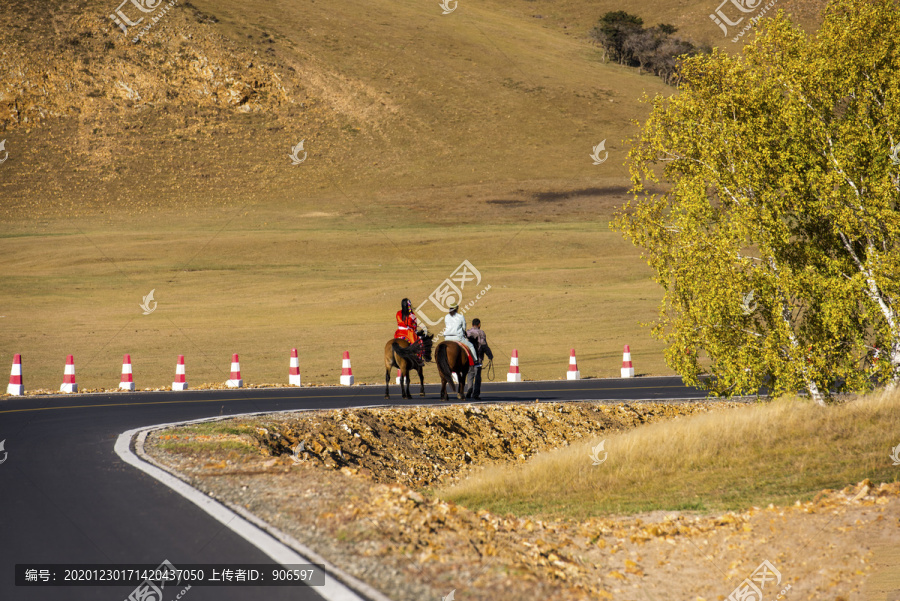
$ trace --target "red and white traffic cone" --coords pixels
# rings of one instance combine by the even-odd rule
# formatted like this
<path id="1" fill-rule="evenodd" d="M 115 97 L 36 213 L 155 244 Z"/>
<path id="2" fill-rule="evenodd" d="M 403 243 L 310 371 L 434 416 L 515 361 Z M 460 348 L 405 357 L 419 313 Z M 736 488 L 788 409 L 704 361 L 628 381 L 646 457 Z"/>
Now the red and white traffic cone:
<path id="1" fill-rule="evenodd" d="M 577 380 L 581 379 L 580 372 L 577 366 L 575 349 L 571 349 L 570 354 L 569 364 L 567 374 L 567 380 Z"/>
<path id="2" fill-rule="evenodd" d="M 301 386 L 301 377 L 299 369 L 299 363 L 298 352 L 295 347 L 291 352 L 289 376 L 289 385 L 294 386 Z"/>
<path id="3" fill-rule="evenodd" d="M 118 388 L 123 390 L 134 391 L 135 387 L 133 380 L 132 366 L 131 361 L 130 354 L 124 354 L 121 378 Z"/>
<path id="4" fill-rule="evenodd" d="M 621 377 L 625 378 L 634 377 L 635 372 L 632 364 L 631 357 L 630 346 L 625 344 L 624 348 L 622 365 L 621 372 Z"/>
<path id="5" fill-rule="evenodd" d="M 350 386 L 354 384 L 354 377 L 352 373 L 352 369 L 348 351 L 343 351 L 342 370 L 340 378 L 340 385 Z"/>
<path id="6" fill-rule="evenodd" d="M 184 355 L 179 355 L 176 367 L 176 374 L 172 386 L 172 391 L 181 391 L 189 389 L 186 380 Z"/>
<path id="7" fill-rule="evenodd" d="M 241 376 L 241 372 L 238 354 L 234 353 L 232 358 L 230 379 L 226 381 L 226 386 L 230 388 L 240 388 L 244 385 Z"/>
<path id="8" fill-rule="evenodd" d="M 395 379 L 396 384 L 398 385 L 400 384 L 401 376 L 401 371 L 398 367 L 397 371 L 397 375 Z"/>
<path id="9" fill-rule="evenodd" d="M 78 387 L 76 382 L 75 373 L 74 360 L 73 355 L 68 355 L 67 357 L 64 375 L 64 381 L 60 389 L 61 392 L 72 393 L 77 392 Z"/>
<path id="10" fill-rule="evenodd" d="M 519 366 L 518 356 L 518 352 L 515 348 L 512 352 L 509 371 L 507 375 L 507 382 L 522 382 Z"/>
<path id="11" fill-rule="evenodd" d="M 11 395 L 20 396 L 24 394 L 24 388 L 22 380 L 21 354 L 15 354 L 12 366 L 9 384 L 8 383 L 7 394 Z"/>

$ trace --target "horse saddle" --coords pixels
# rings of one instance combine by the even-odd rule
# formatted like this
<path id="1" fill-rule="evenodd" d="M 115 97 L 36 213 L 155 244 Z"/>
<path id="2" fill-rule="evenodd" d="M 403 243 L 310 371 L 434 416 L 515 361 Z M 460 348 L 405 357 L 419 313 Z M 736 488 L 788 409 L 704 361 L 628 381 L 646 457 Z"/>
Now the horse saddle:
<path id="1" fill-rule="evenodd" d="M 474 358 L 471 353 L 467 345 L 461 342 L 453 340 L 447 342 L 453 342 L 457 344 L 466 354 L 469 360 L 469 366 L 472 367 L 475 363 Z"/>

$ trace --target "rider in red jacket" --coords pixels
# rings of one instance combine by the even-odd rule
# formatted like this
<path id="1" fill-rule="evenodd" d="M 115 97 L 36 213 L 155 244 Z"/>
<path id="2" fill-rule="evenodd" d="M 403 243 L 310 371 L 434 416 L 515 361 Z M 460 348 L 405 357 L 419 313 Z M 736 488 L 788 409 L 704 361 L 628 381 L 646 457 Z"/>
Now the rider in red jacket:
<path id="1" fill-rule="evenodd" d="M 401 310 L 396 313 L 397 329 L 394 335 L 394 339 L 406 339 L 412 345 L 419 340 L 417 334 L 417 318 L 413 312 L 411 302 L 408 298 L 404 298 L 401 303 Z"/>

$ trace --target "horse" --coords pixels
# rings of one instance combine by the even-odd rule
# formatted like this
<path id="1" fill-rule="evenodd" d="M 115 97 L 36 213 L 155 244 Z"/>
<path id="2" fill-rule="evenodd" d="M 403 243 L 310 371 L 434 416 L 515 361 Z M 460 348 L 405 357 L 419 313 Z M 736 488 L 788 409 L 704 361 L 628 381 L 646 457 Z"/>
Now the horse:
<path id="1" fill-rule="evenodd" d="M 465 400 L 464 392 L 467 374 L 469 369 L 469 361 L 468 354 L 456 341 L 442 341 L 437 346 L 435 352 L 435 359 L 441 378 L 441 401 L 449 401 L 446 389 L 448 383 L 457 394 L 457 398 L 461 401 Z M 453 383 L 453 374 L 456 374 L 459 388 Z"/>
<path id="2" fill-rule="evenodd" d="M 418 360 L 416 349 L 410 349 L 410 343 L 404 339 L 391 339 L 385 344 L 384 358 L 386 371 L 385 376 L 386 387 L 385 392 L 385 399 L 389 399 L 389 386 L 392 367 L 397 368 L 401 371 L 400 383 L 402 399 L 412 399 L 409 388 L 410 384 L 409 373 L 411 369 L 418 373 L 420 381 L 420 396 L 425 397 L 423 366 Z M 434 334 L 423 334 L 421 329 L 418 333 L 422 345 L 425 362 L 432 362 L 432 347 Z"/>

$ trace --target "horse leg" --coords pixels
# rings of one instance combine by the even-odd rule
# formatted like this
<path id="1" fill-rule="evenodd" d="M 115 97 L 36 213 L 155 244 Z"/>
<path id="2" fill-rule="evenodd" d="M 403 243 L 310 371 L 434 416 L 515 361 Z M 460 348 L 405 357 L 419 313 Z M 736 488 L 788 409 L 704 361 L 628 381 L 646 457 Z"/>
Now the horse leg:
<path id="1" fill-rule="evenodd" d="M 460 401 L 465 401 L 465 395 L 464 393 L 465 389 L 465 377 L 461 371 L 457 373 L 457 379 L 459 383 L 457 389 L 457 396 Z"/>
<path id="2" fill-rule="evenodd" d="M 389 390 L 390 373 L 390 369 L 388 367 L 385 372 L 385 382 L 386 386 L 385 391 L 385 399 L 390 399 Z"/>
<path id="3" fill-rule="evenodd" d="M 421 398 L 426 396 L 424 387 L 423 368 L 419 367 L 417 370 L 419 378 L 420 378 L 420 394 Z"/>
<path id="4" fill-rule="evenodd" d="M 402 395 L 404 399 L 411 399 L 411 395 L 409 389 L 409 384 L 410 380 L 409 375 L 409 369 L 407 365 L 401 375 L 401 381 Z"/>

